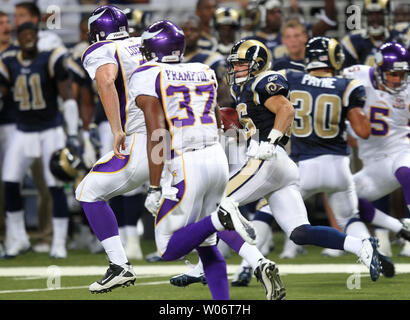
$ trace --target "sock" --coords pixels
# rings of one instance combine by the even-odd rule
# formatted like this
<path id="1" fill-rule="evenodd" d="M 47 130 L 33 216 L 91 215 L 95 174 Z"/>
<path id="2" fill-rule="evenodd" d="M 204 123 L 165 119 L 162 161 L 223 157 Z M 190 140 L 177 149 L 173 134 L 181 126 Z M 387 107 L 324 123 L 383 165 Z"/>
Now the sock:
<path id="1" fill-rule="evenodd" d="M 53 210 L 52 208 L 54 218 L 68 218 L 69 214 L 68 209 L 67 199 L 63 188 L 61 187 L 49 187 L 50 194 L 52 198 Z"/>
<path id="2" fill-rule="evenodd" d="M 257 267 L 259 260 L 264 259 L 264 257 L 260 251 L 258 250 L 256 246 L 252 245 L 249 244 L 245 242 L 241 248 L 239 252 L 239 255 L 249 263 L 253 270 Z"/>
<path id="3" fill-rule="evenodd" d="M 375 213 L 374 218 L 372 222 L 373 225 L 381 227 L 389 230 L 395 233 L 399 232 L 402 228 L 403 226 L 401 222 L 397 219 L 390 216 L 377 209 L 375 209 Z"/>
<path id="4" fill-rule="evenodd" d="M 400 184 L 401 184 L 407 206 L 410 211 L 410 168 L 408 167 L 400 167 L 400 168 L 396 170 L 395 175 Z"/>
<path id="5" fill-rule="evenodd" d="M 333 228 L 325 226 L 312 226 L 308 224 L 304 224 L 294 229 L 290 235 L 290 239 L 299 245 L 314 245 L 326 248 L 336 249 L 343 250 L 343 244 L 345 240 L 346 235 Z"/>
<path id="6" fill-rule="evenodd" d="M 223 230 L 225 231 L 220 231 L 217 233 L 218 237 L 228 244 L 232 249 L 239 253 L 240 249 L 244 243 L 245 242 L 239 234 L 235 231 Z"/>
<path id="7" fill-rule="evenodd" d="M 218 211 L 214 211 L 210 216 L 211 216 L 211 220 L 214 227 L 217 231 L 224 231 L 225 229 L 221 223 L 218 216 Z"/>
<path id="8" fill-rule="evenodd" d="M 365 222 L 371 223 L 373 221 L 375 213 L 375 209 L 373 205 L 367 200 L 362 198 L 359 198 L 359 202 L 358 203 L 360 219 L 364 221 Z"/>
<path id="9" fill-rule="evenodd" d="M 349 220 L 345 228 L 345 233 L 352 236 L 362 239 L 366 239 L 370 237 L 370 234 L 366 226 L 359 218 L 355 217 Z"/>
<path id="10" fill-rule="evenodd" d="M 358 256 L 360 256 L 360 252 L 362 247 L 362 240 L 358 238 L 347 235 L 344 242 L 343 249 L 348 252 L 352 253 Z"/>
<path id="11" fill-rule="evenodd" d="M 104 201 L 99 201 L 97 202 L 80 202 L 84 210 L 86 216 L 93 231 L 97 237 L 100 242 L 108 238 L 118 235 L 118 226 L 116 218 L 112 210 L 108 204 Z"/>
<path id="12" fill-rule="evenodd" d="M 213 224 L 210 216 L 209 216 L 195 223 L 190 224 L 174 232 L 169 241 L 166 250 L 162 256 L 163 259 L 168 260 L 175 260 L 187 254 L 200 245 L 205 239 L 211 235 L 216 232 L 216 230 Z"/>
<path id="13" fill-rule="evenodd" d="M 124 249 L 122 245 L 120 237 L 117 235 L 104 239 L 101 243 L 108 257 L 110 262 L 120 266 L 128 262 Z"/>
<path id="14" fill-rule="evenodd" d="M 138 235 L 137 225 L 127 225 L 123 228 L 125 229 L 126 238 L 136 238 L 140 235 Z"/>
<path id="15" fill-rule="evenodd" d="M 197 250 L 200 258 L 202 262 L 205 275 L 208 285 L 210 291 L 214 300 L 229 300 L 229 285 L 227 276 L 226 263 L 220 252 L 217 250 L 216 246 L 210 246 L 206 247 L 198 247 Z"/>
<path id="16" fill-rule="evenodd" d="M 125 246 L 126 244 L 127 236 L 126 231 L 124 226 L 122 226 L 118 228 L 118 234 L 121 240 L 122 245 Z"/>
<path id="17" fill-rule="evenodd" d="M 257 245 L 256 243 L 257 248 L 261 251 L 261 250 L 266 244 L 266 242 L 270 241 L 271 237 L 270 236 L 272 231 L 271 226 L 264 222 L 257 220 L 253 220 L 252 223 L 255 229 L 256 229 L 257 237 Z"/>
<path id="18" fill-rule="evenodd" d="M 25 224 L 25 218 L 23 209 L 18 211 L 15 211 L 11 212 L 7 211 L 6 214 L 6 222 L 7 236 L 9 236 L 12 238 L 22 239 L 25 241 L 29 239 L 26 231 Z"/>
<path id="19" fill-rule="evenodd" d="M 68 229 L 68 225 L 69 219 L 67 218 L 54 218 L 52 219 L 53 231 L 53 239 L 52 241 L 53 245 L 60 246 L 65 246 L 66 242 L 67 235 Z"/>

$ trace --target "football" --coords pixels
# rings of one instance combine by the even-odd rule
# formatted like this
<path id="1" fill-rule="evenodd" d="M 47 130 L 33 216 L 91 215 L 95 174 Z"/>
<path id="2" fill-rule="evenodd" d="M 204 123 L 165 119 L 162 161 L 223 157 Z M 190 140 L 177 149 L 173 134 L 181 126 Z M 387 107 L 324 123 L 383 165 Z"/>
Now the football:
<path id="1" fill-rule="evenodd" d="M 226 131 L 230 129 L 238 130 L 242 128 L 241 124 L 240 124 L 238 115 L 236 109 L 231 108 L 227 107 L 223 107 L 225 108 L 220 108 L 221 114 L 221 118 L 223 126 L 223 130 Z"/>

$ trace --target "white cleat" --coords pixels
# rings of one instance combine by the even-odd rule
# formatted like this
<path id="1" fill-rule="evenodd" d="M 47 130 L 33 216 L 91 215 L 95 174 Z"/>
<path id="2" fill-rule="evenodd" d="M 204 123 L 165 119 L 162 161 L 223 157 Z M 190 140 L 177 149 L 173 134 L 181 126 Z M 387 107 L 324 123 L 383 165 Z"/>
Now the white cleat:
<path id="1" fill-rule="evenodd" d="M 286 290 L 280 278 L 279 274 L 279 270 L 275 264 L 275 263 L 269 260 L 265 259 L 260 261 L 259 265 L 255 268 L 254 274 L 258 281 L 260 281 L 263 286 L 265 290 L 267 300 L 284 300 L 286 295 Z"/>
<path id="2" fill-rule="evenodd" d="M 399 254 L 399 256 L 401 256 L 410 257 L 410 241 L 405 241 L 405 243 L 402 249 Z"/>
<path id="3" fill-rule="evenodd" d="M 379 254 L 377 250 L 377 239 L 370 237 L 370 238 L 362 240 L 362 246 L 359 257 L 359 261 L 361 262 L 369 268 L 371 280 L 373 281 L 377 281 L 380 275 L 381 269 L 381 264 L 379 258 Z"/>
<path id="4" fill-rule="evenodd" d="M 52 246 L 50 252 L 50 258 L 57 259 L 63 259 L 67 258 L 67 251 L 65 245 L 58 245 L 52 244 Z"/>
<path id="5" fill-rule="evenodd" d="M 238 232 L 243 239 L 247 242 L 252 245 L 256 245 L 257 242 L 256 231 L 253 226 L 241 213 L 238 208 L 238 203 L 228 197 L 222 200 L 218 209 L 218 217 L 221 223 L 226 230 L 234 230 Z"/>
<path id="6" fill-rule="evenodd" d="M 93 283 L 89 287 L 90 293 L 104 293 L 109 292 L 118 287 L 126 287 L 130 285 L 135 283 L 136 275 L 131 265 L 127 263 L 121 266 L 111 263 L 105 274 L 103 278 Z"/>
<path id="7" fill-rule="evenodd" d="M 140 240 L 139 237 L 128 237 L 126 242 L 125 251 L 126 257 L 131 260 L 143 260 L 143 255 L 140 244 Z"/>
<path id="8" fill-rule="evenodd" d="M 16 239 L 10 240 L 12 239 L 8 239 L 7 241 L 6 239 L 6 246 L 3 258 L 13 258 L 21 254 L 22 254 L 26 253 L 32 249 L 29 241 L 21 241 Z"/>
<path id="9" fill-rule="evenodd" d="M 390 257 L 392 257 L 392 252 L 391 245 L 389 237 L 389 230 L 385 229 L 384 229 L 379 228 L 375 229 L 375 237 L 379 240 L 379 244 L 378 251 L 385 256 Z"/>
<path id="10" fill-rule="evenodd" d="M 308 252 L 301 246 L 296 244 L 291 240 L 288 238 L 286 238 L 284 247 L 282 252 L 279 256 L 279 258 L 284 259 L 293 259 L 302 254 L 306 254 Z"/>
<path id="11" fill-rule="evenodd" d="M 321 255 L 329 257 L 339 257 L 345 254 L 346 253 L 342 250 L 328 248 L 324 248 L 326 249 L 322 250 Z"/>

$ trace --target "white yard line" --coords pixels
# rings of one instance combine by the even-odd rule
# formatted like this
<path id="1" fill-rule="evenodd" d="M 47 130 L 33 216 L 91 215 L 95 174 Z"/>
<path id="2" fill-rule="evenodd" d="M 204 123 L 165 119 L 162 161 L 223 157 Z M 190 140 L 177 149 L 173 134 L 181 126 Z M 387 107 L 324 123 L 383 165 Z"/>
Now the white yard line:
<path id="1" fill-rule="evenodd" d="M 102 275 L 106 272 L 107 266 L 55 266 L 54 265 L 43 267 L 0 267 L 0 277 L 23 277 L 27 279 L 28 277 L 37 278 L 47 278 L 51 276 L 97 276 Z M 367 273 L 368 271 L 364 265 L 358 263 L 356 264 L 277 264 L 281 274 L 304 274 L 327 273 Z M 191 269 L 182 263 L 181 265 L 155 264 L 156 265 L 132 266 L 139 278 L 171 276 L 186 272 Z M 395 264 L 396 273 L 410 273 L 410 264 L 404 263 Z M 228 274 L 233 274 L 239 266 L 230 264 L 227 267 Z"/>

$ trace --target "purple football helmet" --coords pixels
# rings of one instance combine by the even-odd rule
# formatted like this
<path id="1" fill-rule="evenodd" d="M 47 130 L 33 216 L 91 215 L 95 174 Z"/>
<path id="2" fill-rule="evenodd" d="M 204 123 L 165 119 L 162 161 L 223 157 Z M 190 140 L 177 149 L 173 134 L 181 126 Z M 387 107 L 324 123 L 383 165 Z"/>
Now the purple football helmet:
<path id="1" fill-rule="evenodd" d="M 376 75 L 378 82 L 382 84 L 385 90 L 392 94 L 396 94 L 405 89 L 408 84 L 408 74 L 410 70 L 410 55 L 407 49 L 401 44 L 393 42 L 387 42 L 381 46 L 375 56 L 377 66 L 376 69 Z M 395 82 L 391 80 L 395 78 Z"/>
<path id="2" fill-rule="evenodd" d="M 90 43 L 106 40 L 112 40 L 121 39 L 125 38 L 129 36 L 128 29 L 128 21 L 126 15 L 118 7 L 111 5 L 105 5 L 99 7 L 92 12 L 88 20 L 88 26 L 89 32 L 88 34 Z"/>
<path id="3" fill-rule="evenodd" d="M 174 62 L 181 62 L 183 59 L 183 55 L 185 48 L 185 36 L 182 30 L 179 26 L 168 20 L 160 20 L 150 25 L 144 32 L 141 37 L 142 39 L 142 46 L 140 49 L 148 61 L 155 59 L 159 62 L 171 63 Z"/>

